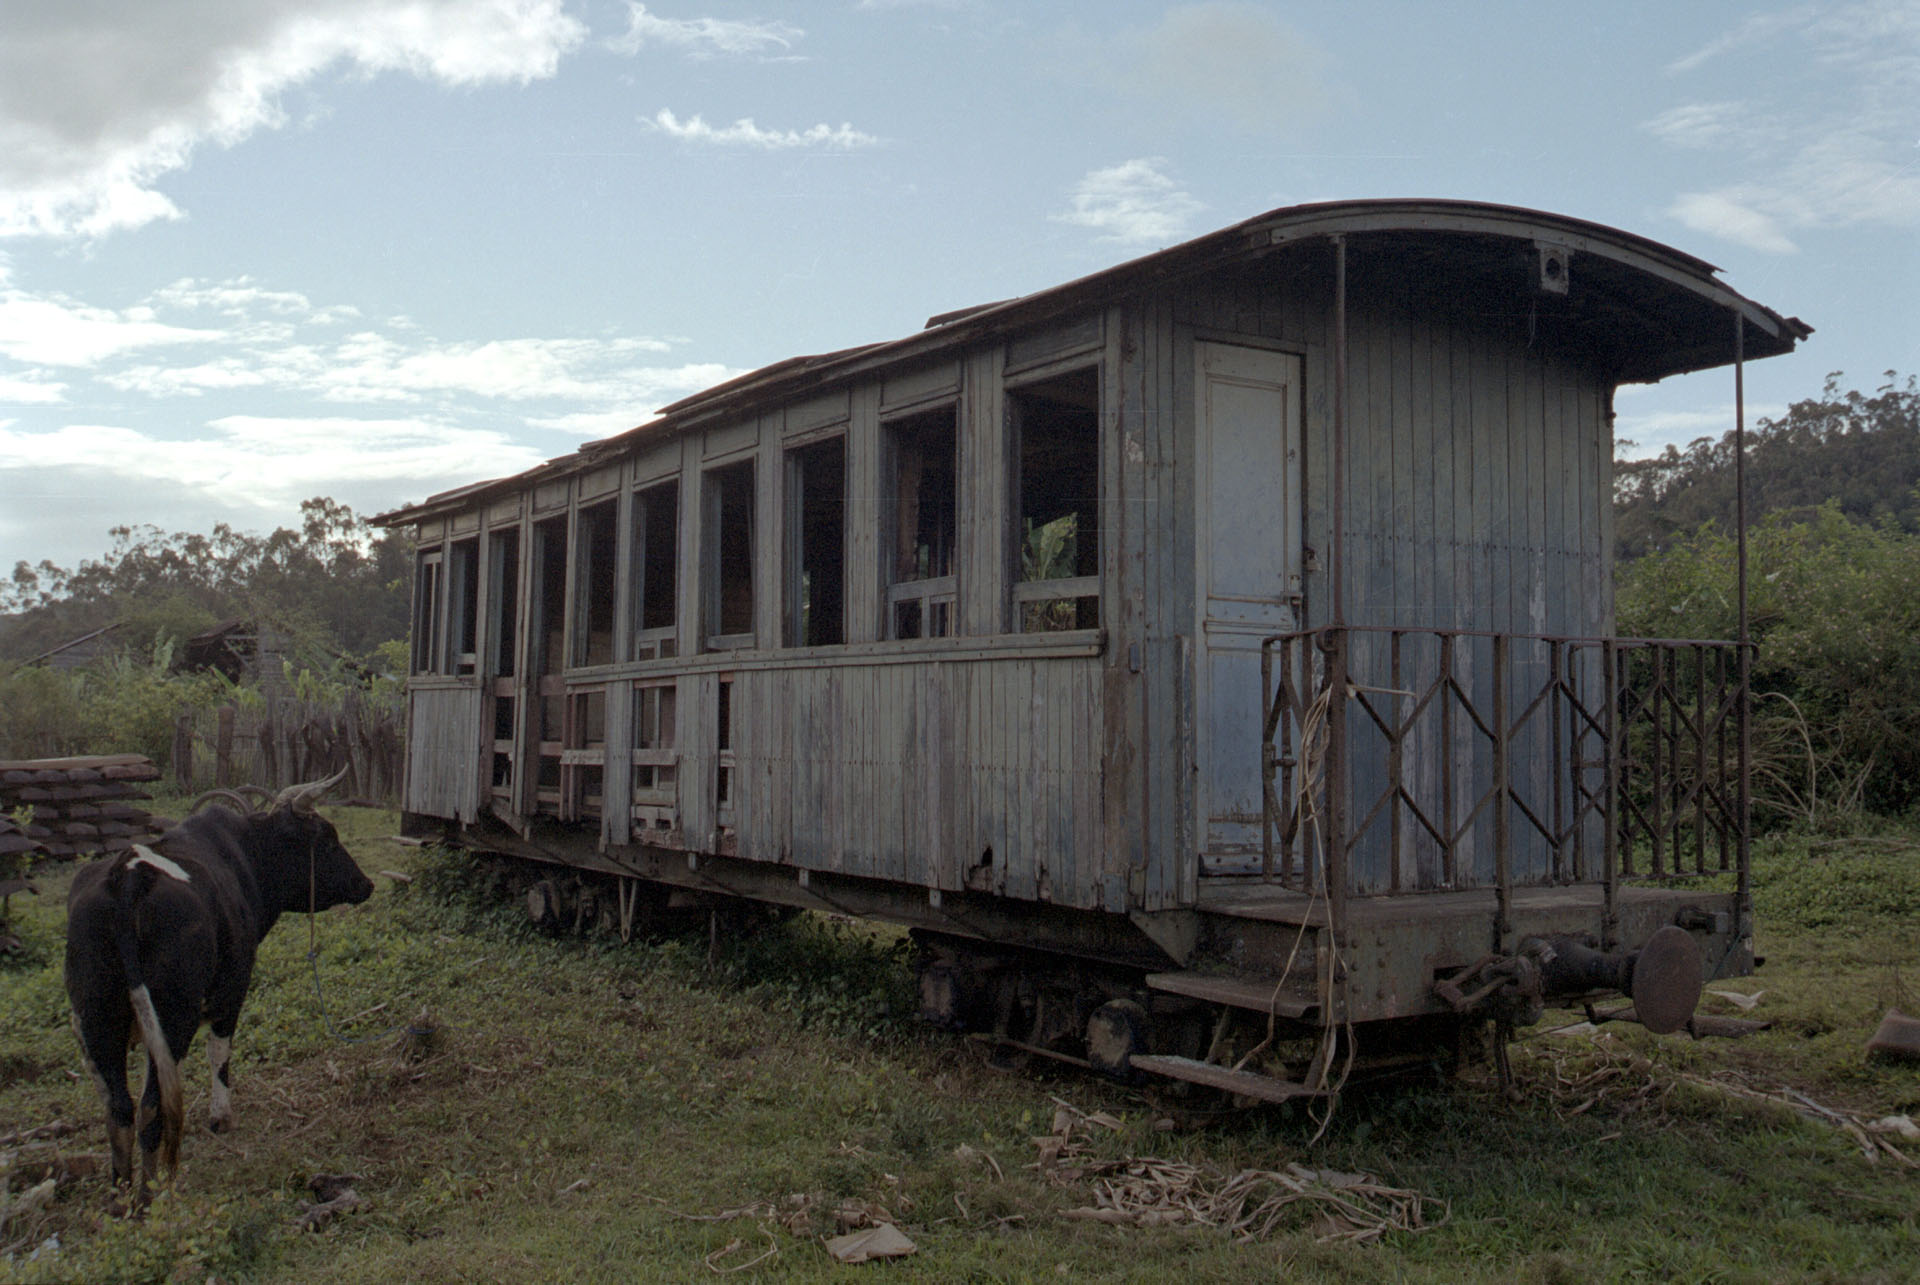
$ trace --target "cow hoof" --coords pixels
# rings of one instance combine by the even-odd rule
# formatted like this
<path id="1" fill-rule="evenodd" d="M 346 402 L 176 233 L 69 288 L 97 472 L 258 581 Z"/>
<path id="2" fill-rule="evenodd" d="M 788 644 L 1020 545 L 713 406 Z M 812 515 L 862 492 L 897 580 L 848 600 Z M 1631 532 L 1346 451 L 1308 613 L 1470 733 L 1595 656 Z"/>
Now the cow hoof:
<path id="1" fill-rule="evenodd" d="M 228 1132 L 233 1128 L 233 1121 L 231 1117 L 211 1119 L 209 1123 L 209 1131 L 216 1134 Z"/>

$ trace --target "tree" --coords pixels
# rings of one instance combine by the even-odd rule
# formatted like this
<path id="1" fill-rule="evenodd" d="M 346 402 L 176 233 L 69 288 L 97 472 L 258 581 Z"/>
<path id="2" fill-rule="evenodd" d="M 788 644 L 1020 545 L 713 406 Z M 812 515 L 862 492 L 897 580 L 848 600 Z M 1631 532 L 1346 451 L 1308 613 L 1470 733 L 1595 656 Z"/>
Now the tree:
<path id="1" fill-rule="evenodd" d="M 327 654 L 362 655 L 408 632 L 412 556 L 410 542 L 399 533 L 375 531 L 347 506 L 323 496 L 302 502 L 300 524 L 257 537 L 218 523 L 209 534 L 163 531 L 153 526 L 118 526 L 109 531 L 114 543 L 106 555 L 69 570 L 50 563 L 18 563 L 0 591 L 0 638 L 0 658 L 25 659 L 89 631 L 121 620 L 123 643 L 141 653 L 168 640 L 175 642 L 222 619 L 243 618 L 269 622 Z"/>
<path id="2" fill-rule="evenodd" d="M 1850 520 L 1918 532 L 1920 523 L 1920 389 L 1911 375 L 1902 383 L 1892 371 L 1874 395 L 1841 390 L 1839 373 L 1829 375 L 1820 396 L 1793 403 L 1783 417 L 1761 420 L 1749 434 L 1747 474 L 1750 524 L 1778 511 L 1805 518 L 1830 500 Z M 1615 463 L 1616 550 L 1623 562 L 1669 547 L 1710 520 L 1730 531 L 1735 522 L 1734 445 L 1731 431 L 1719 440 L 1699 438 L 1682 451 L 1671 445 L 1659 456 Z"/>

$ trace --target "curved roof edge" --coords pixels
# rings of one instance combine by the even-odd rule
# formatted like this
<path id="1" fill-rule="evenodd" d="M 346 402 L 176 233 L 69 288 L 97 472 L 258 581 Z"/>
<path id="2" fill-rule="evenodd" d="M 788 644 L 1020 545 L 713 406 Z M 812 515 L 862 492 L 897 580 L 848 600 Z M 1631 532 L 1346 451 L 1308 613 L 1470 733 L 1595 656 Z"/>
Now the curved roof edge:
<path id="1" fill-rule="evenodd" d="M 451 490 L 375 518 L 377 524 L 394 525 L 467 504 L 485 494 L 590 466 L 633 443 L 640 436 L 680 430 L 724 415 L 745 404 L 788 396 L 874 366 L 964 345 L 1084 307 L 1091 298 L 1114 296 L 1210 270 L 1232 260 L 1259 257 L 1293 245 L 1376 234 L 1455 234 L 1525 241 L 1600 257 L 1729 311 L 1737 310 L 1756 331 L 1746 353 L 1750 359 L 1783 353 L 1813 332 L 1810 326 L 1742 296 L 1719 279 L 1717 266 L 1647 237 L 1586 220 L 1527 208 L 1455 199 L 1393 198 L 1322 202 L 1277 208 L 1190 240 L 1024 296 L 935 315 L 923 329 L 903 337 L 822 354 L 783 359 L 667 405 L 647 422 L 515 475 Z M 1730 343 L 1726 355 L 1689 353 L 1655 376 L 1727 364 L 1732 359 Z"/>
<path id="2" fill-rule="evenodd" d="M 1811 327 L 1739 295 L 1717 278 L 1717 266 L 1649 238 L 1591 221 L 1526 208 L 1453 199 L 1394 198 L 1314 203 L 1278 208 L 1204 235 L 1028 295 L 937 315 L 925 329 L 897 340 L 779 362 L 669 404 L 658 411 L 660 419 L 704 418 L 706 412 L 746 395 L 769 393 L 787 384 L 816 379 L 856 360 L 893 358 L 968 341 L 984 331 L 999 330 L 1065 310 L 1087 294 L 1119 293 L 1150 279 L 1165 279 L 1210 266 L 1227 252 L 1253 252 L 1311 240 L 1385 232 L 1468 233 L 1536 241 L 1609 258 L 1689 290 L 1722 307 L 1742 309 L 1751 325 L 1788 346 L 1812 333 Z M 629 438 L 631 431 L 582 446 L 591 449 Z"/>

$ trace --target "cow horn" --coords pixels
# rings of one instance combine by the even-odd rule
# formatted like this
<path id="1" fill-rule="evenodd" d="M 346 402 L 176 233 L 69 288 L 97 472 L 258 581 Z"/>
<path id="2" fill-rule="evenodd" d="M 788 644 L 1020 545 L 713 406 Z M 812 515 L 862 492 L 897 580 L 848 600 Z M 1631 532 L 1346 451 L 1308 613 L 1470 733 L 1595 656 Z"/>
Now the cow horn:
<path id="1" fill-rule="evenodd" d="M 198 812 L 202 806 L 211 801 L 222 801 L 229 802 L 237 812 L 244 814 L 253 811 L 252 805 L 238 790 L 222 787 L 216 787 L 201 793 L 188 806 L 188 815 Z"/>
<path id="2" fill-rule="evenodd" d="M 332 776 L 323 779 L 287 787 L 274 798 L 273 808 L 284 807 L 300 812 L 311 811 L 317 802 L 346 777 L 349 768 L 343 767 Z"/>

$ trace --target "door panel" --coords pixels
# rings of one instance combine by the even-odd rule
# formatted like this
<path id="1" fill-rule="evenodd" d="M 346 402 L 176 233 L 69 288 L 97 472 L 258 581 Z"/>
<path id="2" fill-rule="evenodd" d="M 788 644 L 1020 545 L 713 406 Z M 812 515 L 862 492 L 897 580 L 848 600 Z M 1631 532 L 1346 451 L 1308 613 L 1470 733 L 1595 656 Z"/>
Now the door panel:
<path id="1" fill-rule="evenodd" d="M 1260 650 L 1263 637 L 1296 628 L 1301 579 L 1300 480 L 1301 359 L 1296 355 L 1204 341 L 1196 346 L 1198 510 L 1196 517 L 1198 637 L 1196 707 L 1204 721 L 1198 737 L 1203 875 L 1257 871 L 1260 861 L 1262 705 Z"/>

